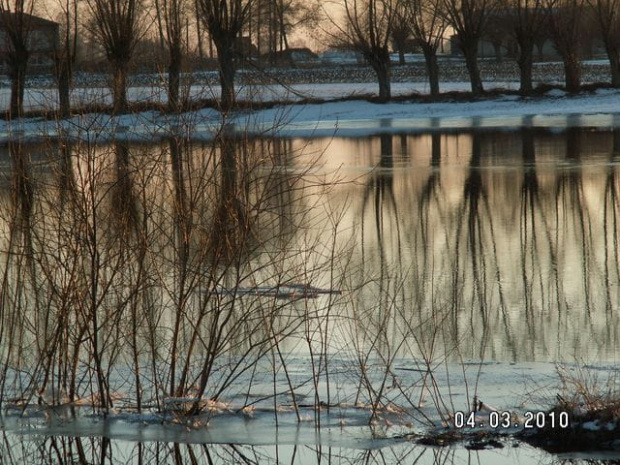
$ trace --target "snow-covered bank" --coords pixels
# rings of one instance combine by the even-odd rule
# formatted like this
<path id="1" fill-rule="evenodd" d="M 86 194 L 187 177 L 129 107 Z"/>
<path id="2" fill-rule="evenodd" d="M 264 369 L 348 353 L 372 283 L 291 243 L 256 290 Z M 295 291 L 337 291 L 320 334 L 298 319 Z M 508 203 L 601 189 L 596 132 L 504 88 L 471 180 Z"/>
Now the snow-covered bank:
<path id="1" fill-rule="evenodd" d="M 231 131 L 270 134 L 286 137 L 306 137 L 331 135 L 354 136 L 377 133 L 422 132 L 437 130 L 446 131 L 473 128 L 511 129 L 525 126 L 554 128 L 579 127 L 620 127 L 620 90 L 600 89 L 595 92 L 573 96 L 555 89 L 541 97 L 523 98 L 512 94 L 486 100 L 431 103 L 419 103 L 408 101 L 379 104 L 361 100 L 353 100 L 312 104 L 291 104 L 253 111 L 241 111 L 224 117 L 211 108 L 175 116 L 152 111 L 115 117 L 101 114 L 84 114 L 60 121 L 47 121 L 41 118 L 26 118 L 19 121 L 0 121 L 0 142 L 22 137 L 33 138 L 66 137 L 103 140 L 113 138 L 120 138 L 152 140 L 180 132 L 198 139 L 211 139 L 224 122 Z M 359 86 L 351 85 L 348 90 L 353 91 Z M 332 89 L 333 94 L 341 89 Z"/>
<path id="2" fill-rule="evenodd" d="M 376 96 L 378 88 L 376 81 L 368 82 L 349 82 L 297 83 L 291 84 L 273 83 L 249 84 L 237 83 L 237 95 L 239 100 L 259 102 L 288 101 L 295 102 L 305 99 L 316 99 L 331 100 L 356 97 Z M 42 82 L 39 86 L 29 87 L 25 92 L 24 107 L 26 111 L 41 111 L 59 108 L 57 90 L 48 82 Z M 71 91 L 71 100 L 73 107 L 77 108 L 91 105 L 112 106 L 112 94 L 110 88 L 100 83 L 94 86 L 84 85 Z M 149 103 L 164 106 L 168 103 L 165 86 L 159 81 L 129 87 L 127 91 L 128 100 L 133 103 Z M 203 82 L 192 85 L 185 89 L 187 99 L 191 101 L 214 100 L 220 98 L 220 88 L 216 83 Z M 392 82 L 392 96 L 399 97 L 416 93 L 424 95 L 429 93 L 429 84 L 425 81 Z M 471 90 L 470 83 L 463 81 L 441 83 L 441 92 L 466 92 Z M 487 85 L 487 90 L 500 89 L 516 90 L 519 86 L 518 81 L 495 81 Z M 0 111 L 8 110 L 10 102 L 10 88 L 0 88 Z"/>
<path id="3" fill-rule="evenodd" d="M 266 130 L 283 117 L 287 124 L 278 124 L 276 128 L 279 135 L 294 137 L 318 136 L 336 134 L 343 136 L 353 136 L 374 133 L 422 132 L 438 130 L 453 130 L 473 128 L 500 129 L 511 129 L 521 127 L 540 127 L 555 128 L 578 127 L 617 127 L 620 123 L 620 91 L 605 89 L 594 93 L 572 96 L 557 90 L 547 93 L 544 97 L 526 98 L 510 95 L 487 100 L 463 102 L 419 103 L 406 102 L 378 104 L 363 101 L 335 102 L 318 105 L 293 106 L 262 111 L 251 115 L 238 123 Z"/>

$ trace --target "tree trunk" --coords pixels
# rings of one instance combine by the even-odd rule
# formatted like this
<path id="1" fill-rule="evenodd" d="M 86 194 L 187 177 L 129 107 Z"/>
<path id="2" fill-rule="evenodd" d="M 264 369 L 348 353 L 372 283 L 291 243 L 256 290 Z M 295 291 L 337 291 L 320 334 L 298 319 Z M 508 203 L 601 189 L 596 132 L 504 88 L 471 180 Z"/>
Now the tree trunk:
<path id="1" fill-rule="evenodd" d="M 391 97 L 391 92 L 390 69 L 389 63 L 382 60 L 374 60 L 370 63 L 377 76 L 379 87 L 379 101 L 388 101 Z"/>
<path id="2" fill-rule="evenodd" d="M 473 94 L 480 94 L 484 91 L 479 69 L 478 64 L 478 39 L 461 40 L 461 46 L 465 59 L 468 72 L 470 77 L 471 89 Z"/>
<path id="3" fill-rule="evenodd" d="M 284 15 L 284 5 L 280 4 L 277 5 L 279 36 L 280 34 L 280 51 L 285 50 L 289 48 L 288 43 L 288 39 L 286 31 L 286 25 Z"/>
<path id="4" fill-rule="evenodd" d="M 288 50 L 289 48 L 288 36 L 285 29 L 284 31 L 283 29 L 282 34 L 283 42 L 284 46 L 284 50 Z M 251 54 L 250 55 L 251 57 Z"/>
<path id="5" fill-rule="evenodd" d="M 11 118 L 17 117 L 21 117 L 23 113 L 24 94 L 27 71 L 27 64 L 29 56 L 29 52 L 23 50 L 21 53 L 13 52 L 13 56 L 9 56 L 9 75 L 11 82 L 10 115 Z"/>
<path id="6" fill-rule="evenodd" d="M 182 60 L 181 50 L 176 48 L 171 47 L 170 52 L 170 62 L 168 70 L 168 111 L 172 113 L 177 113 L 181 111 L 180 92 L 180 79 Z"/>
<path id="7" fill-rule="evenodd" d="M 221 198 L 224 204 L 235 203 L 230 201 L 237 198 L 237 160 L 238 152 L 235 140 L 226 134 L 224 134 L 220 139 L 220 146 L 221 152 L 220 156 L 221 168 Z"/>
<path id="8" fill-rule="evenodd" d="M 162 9 L 159 1 L 155 1 L 154 4 L 155 4 L 157 25 L 157 30 L 159 38 L 159 45 L 162 50 L 165 49 L 166 43 L 164 35 L 164 27 L 162 23 Z"/>
<path id="9" fill-rule="evenodd" d="M 219 68 L 219 75 L 221 91 L 221 98 L 220 105 L 222 111 L 227 111 L 234 107 L 236 103 L 236 97 L 234 85 L 235 70 L 234 63 L 234 51 L 233 46 L 234 42 L 234 38 L 225 37 L 213 38 L 217 49 Z"/>
<path id="10" fill-rule="evenodd" d="M 405 65 L 406 63 L 405 58 L 404 47 L 403 43 L 399 43 L 398 46 L 399 61 L 399 65 Z"/>
<path id="11" fill-rule="evenodd" d="M 269 61 L 269 65 L 274 65 L 275 59 L 275 54 L 277 50 L 277 47 L 275 31 L 277 30 L 276 20 L 276 16 L 273 10 L 274 6 L 274 2 L 270 1 L 267 3 L 268 7 L 268 25 Z"/>
<path id="12" fill-rule="evenodd" d="M 71 112 L 70 97 L 71 73 L 71 64 L 69 58 L 63 55 L 57 58 L 57 79 L 59 99 L 59 113 L 61 118 L 69 117 Z"/>
<path id="13" fill-rule="evenodd" d="M 116 62 L 112 64 L 114 68 L 113 73 L 113 113 L 116 115 L 125 113 L 128 107 L 127 96 L 127 62 Z"/>
<path id="14" fill-rule="evenodd" d="M 520 92 L 523 94 L 530 94 L 533 89 L 532 75 L 533 63 L 533 43 L 523 43 L 519 45 L 519 55 L 517 61 L 520 72 Z"/>
<path id="15" fill-rule="evenodd" d="M 610 64 L 611 82 L 612 86 L 616 88 L 620 87 L 620 50 L 616 47 L 610 46 L 606 47 L 608 58 Z"/>
<path id="16" fill-rule="evenodd" d="M 388 101 L 391 97 L 390 56 L 387 47 L 374 46 L 362 52 L 366 61 L 373 69 L 377 76 L 379 87 L 379 101 Z"/>
<path id="17" fill-rule="evenodd" d="M 502 43 L 497 41 L 493 41 L 492 45 L 494 49 L 495 60 L 498 64 L 502 62 L 502 58 L 501 47 Z"/>
<path id="18" fill-rule="evenodd" d="M 573 53 L 568 53 L 563 59 L 565 75 L 565 82 L 566 90 L 571 93 L 578 92 L 580 89 L 581 67 L 579 58 Z"/>
<path id="19" fill-rule="evenodd" d="M 437 56 L 435 48 L 428 46 L 430 47 L 423 47 L 423 51 L 425 59 L 429 82 L 430 88 L 430 95 L 435 96 L 439 95 L 439 72 Z"/>
<path id="20" fill-rule="evenodd" d="M 196 19 L 196 35 L 198 50 L 200 61 L 202 67 L 204 56 L 203 35 L 202 26 L 200 18 L 200 6 L 198 0 L 194 0 L 194 12 Z"/>

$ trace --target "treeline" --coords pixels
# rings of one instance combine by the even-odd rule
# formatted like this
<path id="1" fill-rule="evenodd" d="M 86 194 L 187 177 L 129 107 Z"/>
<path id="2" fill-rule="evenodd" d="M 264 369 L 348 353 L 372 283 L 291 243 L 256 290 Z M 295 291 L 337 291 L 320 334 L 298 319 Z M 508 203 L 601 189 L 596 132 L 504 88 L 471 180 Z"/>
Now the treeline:
<path id="1" fill-rule="evenodd" d="M 9 117 L 23 116 L 23 107 L 26 70 L 31 54 L 30 46 L 33 36 L 37 34 L 37 19 L 34 15 L 42 11 L 56 10 L 56 14 L 47 14 L 60 23 L 54 54 L 56 74 L 58 80 L 60 113 L 64 117 L 70 114 L 69 92 L 76 63 L 78 47 L 85 37 L 90 37 L 85 52 L 91 60 L 102 52 L 112 74 L 113 111 L 117 114 L 128 111 L 127 78 L 131 64 L 137 53 L 144 53 L 142 45 L 149 42 L 160 49 L 152 51 L 158 56 L 165 56 L 168 85 L 168 110 L 176 113 L 183 107 L 180 96 L 182 64 L 190 52 L 202 56 L 216 57 L 221 85 L 221 108 L 225 110 L 234 106 L 236 95 L 234 87 L 235 60 L 253 47 L 253 42 L 273 54 L 289 47 L 289 35 L 294 28 L 316 25 L 320 17 L 320 3 L 297 0 L 83 0 L 52 0 L 54 4 L 44 4 L 43 0 L 0 0 L 0 20 L 3 26 L 6 46 L 2 50 L 10 79 L 13 83 Z"/>
<path id="2" fill-rule="evenodd" d="M 425 57 L 431 95 L 439 94 L 439 80 L 437 53 L 446 35 L 454 34 L 454 42 L 464 56 L 473 94 L 480 94 L 484 90 L 478 63 L 478 55 L 482 39 L 495 36 L 501 39 L 508 39 L 515 44 L 515 56 L 520 72 L 520 90 L 524 95 L 533 91 L 532 72 L 535 46 L 548 37 L 563 63 L 566 89 L 571 92 L 579 91 L 581 84 L 581 55 L 586 41 L 597 35 L 603 44 L 609 59 L 613 86 L 620 87 L 620 2 L 616 0 L 344 0 L 347 21 L 341 31 L 342 41 L 349 42 L 362 53 L 375 72 L 379 83 L 379 98 L 386 100 L 390 98 L 390 64 L 389 47 L 392 42 L 400 43 L 411 37 L 421 49 Z"/>
<path id="3" fill-rule="evenodd" d="M 291 33 L 304 27 L 312 31 L 312 39 L 357 50 L 376 73 L 381 101 L 391 98 L 390 80 L 391 68 L 390 51 L 394 43 L 397 48 L 410 39 L 420 48 L 425 57 L 431 95 L 439 94 L 438 53 L 447 37 L 454 35 L 453 44 L 460 48 L 465 60 L 473 94 L 485 91 L 477 62 L 481 40 L 486 37 L 508 37 L 514 45 L 514 55 L 520 70 L 520 91 L 525 94 L 533 91 L 532 73 L 534 50 L 541 37 L 548 37 L 564 64 L 566 90 L 576 92 L 581 86 L 580 60 L 584 41 L 598 35 L 608 55 L 613 85 L 620 86 L 620 25 L 618 0 L 342 0 L 342 5 L 326 8 L 317 0 L 306 2 L 299 0 L 83 0 L 56 0 L 57 19 L 61 24 L 54 57 L 59 90 L 60 116 L 70 115 L 69 93 L 76 61 L 79 36 L 87 35 L 101 48 L 112 73 L 113 112 L 122 114 L 128 110 L 127 75 L 136 53 L 144 54 L 137 46 L 149 40 L 163 60 L 168 84 L 168 111 L 177 112 L 184 108 L 181 96 L 181 73 L 189 53 L 213 57 L 217 63 L 221 90 L 219 105 L 224 112 L 236 105 L 235 72 L 238 58 L 266 50 L 273 54 L 288 48 Z M 0 12 L 5 30 L 7 47 L 4 53 L 12 83 L 10 117 L 22 115 L 26 68 L 29 59 L 28 38 L 32 28 L 30 15 L 42 9 L 42 0 L 0 0 Z M 92 57 L 96 50 L 87 49 Z"/>

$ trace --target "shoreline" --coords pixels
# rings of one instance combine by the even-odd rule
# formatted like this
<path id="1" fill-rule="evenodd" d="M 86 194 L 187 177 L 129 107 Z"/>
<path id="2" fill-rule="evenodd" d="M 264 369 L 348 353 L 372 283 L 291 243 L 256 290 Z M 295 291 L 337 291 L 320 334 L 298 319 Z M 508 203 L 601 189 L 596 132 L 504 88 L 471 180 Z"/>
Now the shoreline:
<path id="1" fill-rule="evenodd" d="M 305 103 L 274 104 L 258 110 L 244 109 L 225 116 L 210 107 L 174 115 L 151 110 L 116 116 L 100 113 L 84 113 L 62 120 L 50 120 L 40 117 L 0 121 L 0 143 L 24 139 L 33 141 L 67 137 L 78 140 L 120 140 L 153 141 L 181 135 L 197 140 L 212 140 L 225 125 L 232 134 L 289 138 L 348 137 L 387 133 L 418 133 L 478 130 L 517 130 L 523 127 L 563 130 L 570 127 L 620 128 L 620 89 L 601 89 L 585 94 L 571 95 L 553 88 L 543 96 L 527 97 L 500 93 L 489 99 L 444 101 L 436 103 L 422 102 L 405 98 L 395 102 L 379 103 L 358 99 Z"/>

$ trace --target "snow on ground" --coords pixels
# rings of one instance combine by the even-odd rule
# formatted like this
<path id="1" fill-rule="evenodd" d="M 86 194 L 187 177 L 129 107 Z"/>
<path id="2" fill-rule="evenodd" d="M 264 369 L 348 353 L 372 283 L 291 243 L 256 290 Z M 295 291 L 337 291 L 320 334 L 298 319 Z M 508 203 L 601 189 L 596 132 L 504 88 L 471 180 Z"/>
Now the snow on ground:
<path id="1" fill-rule="evenodd" d="M 350 136 L 383 132 L 408 132 L 472 128 L 490 128 L 509 129 L 525 126 L 558 127 L 579 126 L 610 127 L 620 126 L 620 90 L 604 89 L 578 95 L 569 95 L 556 88 L 541 97 L 522 97 L 512 94 L 481 100 L 428 103 L 405 101 L 382 104 L 368 102 L 361 97 L 376 93 L 376 83 L 327 83 L 323 84 L 299 84 L 286 87 L 265 85 L 240 87 L 240 98 L 259 101 L 288 100 L 289 104 L 253 111 L 244 111 L 229 115 L 225 121 L 231 129 L 242 132 L 267 133 L 290 137 L 305 137 L 335 135 Z M 224 118 L 214 109 L 205 109 L 176 116 L 153 111 L 116 117 L 100 114 L 78 115 L 64 121 L 46 121 L 41 118 L 26 118 L 19 121 L 0 121 L 0 142 L 22 136 L 41 137 L 109 138 L 114 137 L 142 139 L 164 137 L 179 131 L 190 132 L 194 138 L 209 139 L 221 126 Z M 47 109 L 56 107 L 56 94 L 53 88 L 29 89 L 26 96 L 26 109 Z M 74 104 L 97 103 L 111 103 L 109 90 L 104 88 L 81 88 L 75 90 L 72 96 Z M 129 99 L 135 102 L 146 101 L 165 103 L 165 91 L 154 85 L 129 88 Z M 426 92 L 426 83 L 394 83 L 393 90 L 394 96 Z M 218 98 L 218 89 L 206 85 L 191 87 L 191 98 Z M 465 91 L 470 88 L 467 82 L 443 83 L 442 91 Z M 351 100 L 309 104 L 295 103 L 309 97 L 326 100 L 333 100 L 348 96 Z M 9 89 L 0 89 L 0 111 L 8 106 Z M 494 82 L 493 87 L 514 89 L 519 85 L 515 82 Z"/>
<path id="2" fill-rule="evenodd" d="M 337 101 L 318 104 L 293 103 L 255 111 L 244 111 L 229 115 L 225 121 L 231 129 L 256 133 L 270 133 L 290 137 L 306 137 L 331 135 L 350 136 L 383 132 L 408 132 L 472 128 L 500 128 L 509 129 L 524 126 L 531 126 L 564 128 L 569 126 L 620 127 L 620 90 L 600 89 L 595 92 L 573 96 L 556 89 L 541 97 L 524 98 L 514 95 L 507 95 L 485 100 L 420 103 L 409 101 L 381 104 L 360 100 Z M 176 116 L 152 111 L 116 117 L 100 114 L 78 115 L 64 121 L 46 121 L 41 118 L 28 118 L 18 121 L 0 121 L 0 141 L 22 136 L 39 137 L 66 136 L 80 138 L 99 138 L 114 137 L 144 139 L 165 137 L 180 130 L 191 133 L 196 138 L 210 139 L 221 126 L 224 119 L 215 109 L 205 109 Z M 321 84 L 295 86 L 305 92 L 323 98 L 333 98 L 337 96 L 367 94 L 373 84 Z M 47 90 L 29 92 L 30 101 L 49 107 L 50 101 L 45 99 Z M 149 93 L 143 88 L 133 88 L 130 95 L 134 99 Z M 394 93 L 411 91 L 412 84 L 397 84 Z M 466 90 L 468 83 L 450 83 L 450 89 Z M 86 98 L 86 92 L 99 92 L 100 89 L 83 90 L 84 94 L 76 96 Z M 270 88 L 260 89 L 262 96 L 269 96 Z M 156 94 L 150 93 L 152 98 L 159 98 Z"/>
<path id="3" fill-rule="evenodd" d="M 377 104 L 359 100 L 355 101 L 325 103 L 318 105 L 295 105 L 265 110 L 246 116 L 246 122 L 265 130 L 280 118 L 288 122 L 278 126 L 278 134 L 288 136 L 317 136 L 338 133 L 340 137 L 383 132 L 407 132 L 469 128 L 515 128 L 523 126 L 557 127 L 580 126 L 613 127 L 620 125 L 620 91 L 601 90 L 592 94 L 576 96 L 570 96 L 558 91 L 541 98 L 523 98 L 511 95 L 483 101 L 427 103 L 398 102 L 383 104 Z"/>
<path id="4" fill-rule="evenodd" d="M 238 96 L 239 100 L 252 100 L 261 102 L 286 100 L 291 101 L 299 101 L 304 98 L 313 99 L 336 99 L 355 96 L 373 96 L 377 94 L 378 85 L 372 81 L 367 83 L 344 83 L 273 85 L 237 85 Z M 27 89 L 25 93 L 25 111 L 46 110 L 59 107 L 56 88 L 45 87 Z M 71 97 L 72 105 L 76 107 L 95 104 L 112 105 L 112 94 L 108 87 L 98 86 L 96 87 L 82 87 L 73 90 Z M 128 88 L 128 99 L 132 102 L 155 102 L 164 105 L 168 102 L 164 87 L 156 83 Z M 219 86 L 205 84 L 193 85 L 185 91 L 190 99 L 218 99 L 220 94 Z M 392 84 L 392 93 L 395 97 L 415 93 L 428 94 L 430 88 L 426 82 L 412 82 L 406 83 L 398 82 Z M 462 91 L 470 91 L 470 85 L 466 82 L 448 82 L 441 85 L 441 92 Z M 10 88 L 0 88 L 0 111 L 8 111 L 10 100 Z M 489 89 L 502 88 L 516 90 L 519 86 L 518 82 L 496 82 L 488 85 Z"/>

